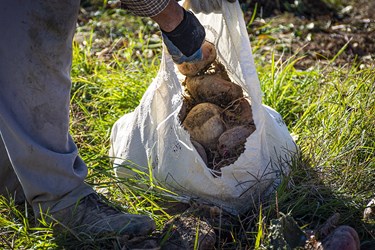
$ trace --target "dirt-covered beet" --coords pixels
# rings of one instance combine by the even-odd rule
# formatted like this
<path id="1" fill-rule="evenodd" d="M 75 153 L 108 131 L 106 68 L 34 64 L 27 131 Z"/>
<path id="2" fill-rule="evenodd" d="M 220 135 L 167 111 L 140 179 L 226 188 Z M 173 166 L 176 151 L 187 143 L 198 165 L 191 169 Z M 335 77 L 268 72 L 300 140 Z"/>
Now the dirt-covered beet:
<path id="1" fill-rule="evenodd" d="M 245 144 L 247 139 L 256 129 L 254 123 L 250 99 L 244 96 L 243 90 L 241 86 L 231 81 L 223 65 L 216 61 L 203 70 L 193 76 L 187 76 L 184 82 L 182 82 L 185 92 L 183 96 L 183 104 L 179 116 L 182 126 L 189 132 L 192 142 L 202 159 L 208 167 L 215 171 L 215 175 L 220 175 L 220 169 L 235 162 L 238 158 L 245 150 Z"/>
<path id="2" fill-rule="evenodd" d="M 194 63 L 184 63 L 177 65 L 178 68 L 181 73 L 186 76 L 194 76 L 196 75 L 209 66 L 216 58 L 216 51 L 214 46 L 212 43 L 205 41 L 202 46 L 202 50 L 203 58 L 201 61 Z"/>
<path id="3" fill-rule="evenodd" d="M 216 149 L 217 141 L 220 136 L 225 130 L 225 125 L 221 117 L 222 109 L 216 105 L 211 103 L 205 102 L 207 103 L 201 103 L 193 107 L 187 115 L 183 123 L 183 125 L 187 130 L 190 134 L 192 140 L 194 140 L 199 143 L 207 149 L 214 150 Z"/>

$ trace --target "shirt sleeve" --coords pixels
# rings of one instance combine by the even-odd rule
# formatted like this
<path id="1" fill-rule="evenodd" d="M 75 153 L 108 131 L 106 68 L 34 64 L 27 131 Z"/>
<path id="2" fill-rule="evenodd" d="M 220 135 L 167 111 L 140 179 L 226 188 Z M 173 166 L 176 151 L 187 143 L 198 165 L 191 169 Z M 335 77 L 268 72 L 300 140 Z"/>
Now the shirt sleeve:
<path id="1" fill-rule="evenodd" d="M 134 14 L 138 16 L 147 17 L 152 17 L 158 14 L 165 9 L 168 4 L 170 0 L 121 0 L 121 8 L 126 9 L 130 11 Z"/>

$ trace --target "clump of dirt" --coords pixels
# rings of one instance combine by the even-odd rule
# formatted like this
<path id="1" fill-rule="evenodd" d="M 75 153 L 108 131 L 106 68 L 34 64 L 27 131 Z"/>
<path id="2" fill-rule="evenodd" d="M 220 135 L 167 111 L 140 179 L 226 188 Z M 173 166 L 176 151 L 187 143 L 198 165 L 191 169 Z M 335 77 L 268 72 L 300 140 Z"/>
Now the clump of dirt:
<path id="1" fill-rule="evenodd" d="M 197 217 L 191 216 L 185 216 L 184 215 L 175 218 L 167 223 L 163 230 L 162 235 L 161 249 L 175 250 L 186 249 L 195 249 L 195 245 L 197 245 L 199 249 L 215 249 L 216 235 L 212 226 L 206 222 Z"/>

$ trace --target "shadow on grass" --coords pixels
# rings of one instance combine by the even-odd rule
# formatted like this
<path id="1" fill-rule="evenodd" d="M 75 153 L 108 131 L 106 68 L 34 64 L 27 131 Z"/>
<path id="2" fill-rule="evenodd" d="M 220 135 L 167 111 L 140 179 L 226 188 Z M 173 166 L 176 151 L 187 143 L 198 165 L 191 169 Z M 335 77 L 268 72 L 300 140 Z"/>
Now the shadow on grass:
<path id="1" fill-rule="evenodd" d="M 236 216 L 226 213 L 218 208 L 205 205 L 193 204 L 183 204 L 172 202 L 173 206 L 169 206 L 168 202 L 162 205 L 174 219 L 168 222 L 162 235 L 171 241 L 180 242 L 180 249 L 189 249 L 205 237 L 216 238 L 215 243 L 211 243 L 211 248 L 200 248 L 203 249 L 244 249 L 280 247 L 280 240 L 284 242 L 282 247 L 292 248 L 299 247 L 307 249 L 306 240 L 314 235 L 314 241 L 322 241 L 340 225 L 348 225 L 356 230 L 361 240 L 362 250 L 374 244 L 373 237 L 374 230 L 372 224 L 366 223 L 362 220 L 363 209 L 353 203 L 350 198 L 341 196 L 323 184 L 319 171 L 311 166 L 302 156 L 298 155 L 290 167 L 291 171 L 289 175 L 285 177 L 282 183 L 277 190 L 267 202 L 263 202 L 256 208 L 244 214 Z M 169 232 L 166 228 L 173 228 L 174 233 Z M 181 245 L 184 240 L 188 242 L 182 248 Z M 283 225 L 278 229 L 274 229 L 279 224 Z M 196 234 L 196 238 L 190 236 Z"/>

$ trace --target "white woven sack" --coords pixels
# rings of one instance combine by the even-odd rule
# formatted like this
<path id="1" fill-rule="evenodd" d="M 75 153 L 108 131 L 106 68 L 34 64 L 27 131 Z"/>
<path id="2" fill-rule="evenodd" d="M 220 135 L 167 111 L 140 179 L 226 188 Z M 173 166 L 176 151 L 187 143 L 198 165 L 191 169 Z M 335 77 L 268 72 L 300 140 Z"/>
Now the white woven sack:
<path id="1" fill-rule="evenodd" d="M 183 77 L 178 71 L 169 55 L 164 48 L 159 72 L 147 90 L 134 112 L 125 115 L 114 124 L 111 135 L 111 146 L 110 155 L 113 159 L 116 174 L 122 178 L 134 174 L 122 165 L 131 166 L 148 172 L 152 172 L 154 179 L 160 184 L 175 192 L 182 198 L 193 199 L 200 202 L 216 205 L 233 214 L 244 212 L 254 206 L 259 200 L 268 196 L 280 181 L 282 171 L 288 173 L 288 163 L 296 150 L 296 146 L 281 117 L 276 111 L 262 104 L 260 86 L 253 60 L 250 45 L 242 11 L 239 4 L 230 4 L 223 0 L 222 13 L 198 14 L 197 17 L 204 26 L 207 34 L 207 40 L 214 43 L 216 47 L 219 61 L 225 66 L 232 81 L 242 86 L 244 93 L 251 101 L 253 116 L 256 128 L 255 132 L 248 137 L 245 146 L 245 152 L 241 154 L 237 161 L 232 164 L 221 169 L 221 176 L 218 176 L 207 167 L 191 143 L 188 132 L 180 125 L 178 114 L 182 105 L 182 96 L 183 90 L 181 84 Z"/>

